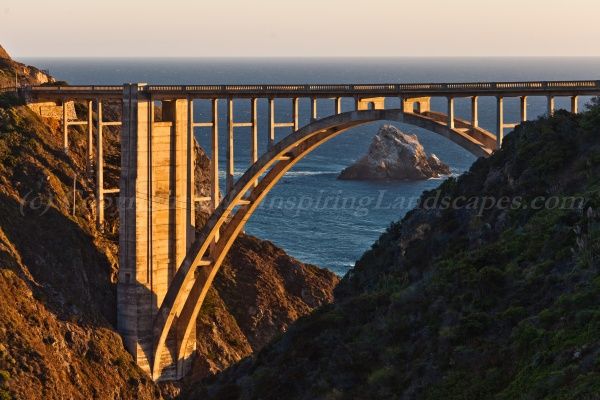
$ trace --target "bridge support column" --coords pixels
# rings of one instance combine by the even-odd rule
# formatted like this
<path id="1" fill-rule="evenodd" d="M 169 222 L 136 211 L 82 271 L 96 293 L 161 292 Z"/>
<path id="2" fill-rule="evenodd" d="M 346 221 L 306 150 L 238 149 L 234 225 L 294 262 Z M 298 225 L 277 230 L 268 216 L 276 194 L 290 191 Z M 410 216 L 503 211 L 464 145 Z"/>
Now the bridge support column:
<path id="1" fill-rule="evenodd" d="M 523 122 L 527 121 L 527 96 L 521 96 L 520 99 L 520 108 L 521 122 Z"/>
<path id="2" fill-rule="evenodd" d="M 218 99 L 212 99 L 212 121 L 211 144 L 212 148 L 211 157 L 211 208 L 213 212 L 217 208 L 220 201 L 219 174 L 219 148 L 218 125 Z"/>
<path id="3" fill-rule="evenodd" d="M 234 171 L 235 167 L 234 160 L 234 120 L 233 99 L 230 98 L 227 100 L 228 104 L 228 137 L 227 156 L 227 160 L 226 191 L 228 194 L 233 187 L 234 183 Z"/>
<path id="4" fill-rule="evenodd" d="M 504 116 L 503 101 L 503 97 L 497 97 L 497 121 L 496 140 L 497 138 L 496 149 L 500 149 L 503 141 L 504 127 Z"/>
<path id="5" fill-rule="evenodd" d="M 158 362 L 158 369 L 153 372 L 155 338 L 153 328 L 153 322 L 170 284 L 186 253 L 195 231 L 191 225 L 194 221 L 190 199 L 191 176 L 190 159 L 189 112 L 187 99 L 163 100 L 162 109 L 163 117 L 161 122 L 154 122 L 153 100 L 140 84 L 124 85 L 123 124 L 121 139 L 121 152 L 122 156 L 120 190 L 121 196 L 119 204 L 120 226 L 119 278 L 117 288 L 117 323 L 126 347 L 132 354 L 136 363 L 156 380 L 180 379 L 189 367 L 196 341 L 191 340 L 181 355 L 177 356 L 178 340 L 176 329 L 167 337 L 166 348 Z"/>
<path id="6" fill-rule="evenodd" d="M 101 100 L 96 100 L 97 116 L 96 147 L 96 205 L 97 209 L 96 214 L 96 219 L 97 229 L 102 232 L 104 227 L 104 179 L 103 175 L 104 171 L 103 146 L 103 106 Z"/>
<path id="7" fill-rule="evenodd" d="M 93 167 L 93 101 L 88 99 L 87 106 L 88 110 L 87 121 L 87 154 L 86 167 L 88 176 L 91 176 L 92 171 Z"/>
<path id="8" fill-rule="evenodd" d="M 66 100 L 63 100 L 62 105 L 62 118 L 63 140 L 63 148 L 66 153 L 68 150 L 69 145 L 68 130 L 68 120 Z"/>
<path id="9" fill-rule="evenodd" d="M 454 97 L 448 97 L 447 99 L 448 103 L 448 107 L 447 118 L 448 118 L 447 123 L 449 129 L 454 129 L 455 127 Z"/>
<path id="10" fill-rule="evenodd" d="M 257 103 L 257 99 L 253 98 L 251 101 L 251 122 L 252 128 L 251 151 L 251 161 L 253 165 L 258 159 L 258 118 Z"/>
<path id="11" fill-rule="evenodd" d="M 342 98 L 340 97 L 338 97 L 333 100 L 335 101 L 334 108 L 334 112 L 336 115 L 341 113 L 342 111 Z"/>
<path id="12" fill-rule="evenodd" d="M 555 107 L 555 97 L 551 95 L 547 96 L 547 114 L 549 117 L 554 115 Z"/>
<path id="13" fill-rule="evenodd" d="M 579 113 L 578 112 L 578 96 L 572 96 L 571 99 L 571 112 L 575 114 Z"/>
<path id="14" fill-rule="evenodd" d="M 268 145 L 268 149 L 271 149 L 275 142 L 275 102 L 274 98 L 269 98 L 269 130 Z"/>
<path id="15" fill-rule="evenodd" d="M 292 101 L 293 113 L 292 111 L 293 123 L 293 130 L 296 131 L 299 129 L 299 99 L 295 97 Z"/>
<path id="16" fill-rule="evenodd" d="M 471 125 L 475 128 L 479 127 L 478 120 L 478 96 L 474 96 L 472 97 L 471 98 Z"/>
<path id="17" fill-rule="evenodd" d="M 318 118 L 317 99 L 318 98 L 312 98 L 311 101 L 311 122 L 313 122 L 317 120 Z"/>

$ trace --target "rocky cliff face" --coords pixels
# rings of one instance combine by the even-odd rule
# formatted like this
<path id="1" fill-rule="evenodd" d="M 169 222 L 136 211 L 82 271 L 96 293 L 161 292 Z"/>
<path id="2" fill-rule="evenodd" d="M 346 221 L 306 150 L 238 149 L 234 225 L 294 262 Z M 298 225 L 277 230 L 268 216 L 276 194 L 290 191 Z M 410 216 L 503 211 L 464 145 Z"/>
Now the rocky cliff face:
<path id="1" fill-rule="evenodd" d="M 15 87 L 15 75 L 18 85 L 31 85 L 42 84 L 50 82 L 54 82 L 54 80 L 51 76 L 35 67 L 26 65 L 13 60 L 3 47 L 0 46 L 0 89 L 6 87 Z"/>
<path id="2" fill-rule="evenodd" d="M 85 175 L 85 130 L 75 126 L 71 132 L 71 150 L 68 156 L 63 153 L 60 129 L 58 121 L 41 119 L 25 106 L 21 106 L 9 95 L 0 95 L 0 289 L 4 295 L 0 301 L 0 397 L 63 399 L 96 398 L 153 399 L 172 396 L 178 389 L 172 384 L 157 386 L 134 364 L 115 330 L 118 226 L 115 207 L 109 207 L 107 213 L 109 229 L 101 236 L 94 228 L 93 181 Z M 272 336 L 285 330 L 292 321 L 322 303 L 330 300 L 338 278 L 332 273 L 298 262 L 270 243 L 244 235 L 234 246 L 198 321 L 199 356 L 189 383 L 220 370 L 263 346 Z M 119 167 L 118 134 L 108 128 L 105 133 L 106 185 L 118 186 Z M 200 151 L 197 164 L 198 190 L 207 193 L 206 158 Z M 74 176 L 77 181 L 76 206 L 73 215 L 72 190 Z M 206 217 L 199 211 L 198 221 Z M 108 114 L 119 111 L 107 109 Z M 78 111 L 86 111 L 78 104 Z"/>
<path id="3" fill-rule="evenodd" d="M 476 162 L 468 173 L 456 179 L 450 178 L 437 189 L 423 194 L 419 207 L 394 224 L 367 251 L 337 289 L 334 303 L 293 324 L 288 331 L 258 354 L 220 375 L 214 384 L 189 396 L 195 399 L 507 399 L 593 399 L 599 397 L 600 318 L 600 101 L 586 114 L 574 115 L 560 110 L 554 117 L 524 124 L 506 137 L 502 150 Z M 435 200 L 447 198 L 448 203 Z"/>
<path id="4" fill-rule="evenodd" d="M 0 45 L 0 59 L 5 60 L 11 60 L 11 58 L 4 48 Z"/>
<path id="5" fill-rule="evenodd" d="M 338 179 L 349 180 L 418 180 L 439 177 L 450 173 L 449 167 L 443 163 L 433 154 L 428 158 L 416 135 L 403 134 L 398 128 L 391 125 L 384 125 L 380 129 L 371 143 L 367 154 L 351 166 L 341 172 Z"/>

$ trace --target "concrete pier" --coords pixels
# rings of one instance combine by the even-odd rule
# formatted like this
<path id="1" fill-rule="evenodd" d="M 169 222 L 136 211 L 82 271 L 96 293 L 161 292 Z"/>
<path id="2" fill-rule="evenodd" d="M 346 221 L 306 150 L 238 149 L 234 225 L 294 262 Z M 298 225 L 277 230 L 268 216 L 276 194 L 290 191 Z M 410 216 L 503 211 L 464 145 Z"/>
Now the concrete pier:
<path id="1" fill-rule="evenodd" d="M 268 129 L 269 134 L 268 139 L 268 148 L 270 148 L 274 145 L 275 139 L 275 99 L 273 98 L 269 98 L 268 101 L 269 105 L 268 112 L 268 121 L 269 119 L 268 126 L 269 124 Z"/>
<path id="2" fill-rule="evenodd" d="M 292 100 L 292 105 L 293 109 L 292 113 L 293 123 L 293 130 L 296 131 L 299 129 L 299 100 L 297 97 Z"/>
<path id="3" fill-rule="evenodd" d="M 87 106 L 88 113 L 87 118 L 87 152 L 86 167 L 88 176 L 90 176 L 92 172 L 93 164 L 93 156 L 94 158 L 93 151 L 93 101 L 88 99 Z"/>
<path id="4" fill-rule="evenodd" d="M 212 99 L 212 121 L 211 144 L 211 170 L 210 174 L 211 178 L 211 207 L 213 211 L 216 209 L 220 201 L 219 174 L 219 144 L 218 121 L 218 99 Z"/>
<path id="5" fill-rule="evenodd" d="M 118 293 L 118 327 L 127 348 L 133 355 L 136 363 L 156 380 L 178 379 L 187 371 L 195 345 L 195 340 L 185 351 L 182 358 L 176 355 L 177 337 L 174 331 L 167 339 L 167 351 L 158 356 L 159 369 L 153 372 L 151 367 L 155 361 L 154 349 L 153 322 L 170 284 L 188 249 L 194 238 L 191 198 L 191 164 L 188 105 L 188 99 L 174 99 L 162 102 L 162 121 L 154 122 L 154 103 L 152 97 L 142 92 L 143 85 L 125 85 L 123 110 L 121 196 L 119 207 L 120 223 L 120 263 Z"/>
<path id="6" fill-rule="evenodd" d="M 547 114 L 548 116 L 552 116 L 554 115 L 555 107 L 555 98 L 553 95 L 549 95 L 548 97 L 547 95 Z"/>
<path id="7" fill-rule="evenodd" d="M 497 128 L 496 135 L 497 140 L 496 147 L 498 149 L 500 149 L 503 141 L 504 129 L 504 108 L 503 97 L 497 96 L 497 119 L 496 130 Z"/>
<path id="8" fill-rule="evenodd" d="M 471 99 L 471 124 L 474 128 L 479 126 L 478 115 L 478 96 L 472 96 Z"/>
<path id="9" fill-rule="evenodd" d="M 63 140 L 63 148 L 66 153 L 68 151 L 69 143 L 68 131 L 69 121 L 68 117 L 67 112 L 66 102 L 63 102 L 62 107 L 62 118 Z"/>
<path id="10" fill-rule="evenodd" d="M 103 125 L 102 118 L 103 120 L 102 101 L 97 99 L 96 104 L 97 119 L 96 140 L 96 214 L 96 222 L 98 230 L 102 231 L 104 227 L 104 175 L 103 134 Z"/>
<path id="11" fill-rule="evenodd" d="M 521 122 L 523 122 L 527 121 L 527 96 L 521 96 L 520 99 L 520 116 Z"/>
<path id="12" fill-rule="evenodd" d="M 447 122 L 449 129 L 454 129 L 455 127 L 455 123 L 454 98 L 452 97 L 448 97 L 447 100 Z"/>
<path id="13" fill-rule="evenodd" d="M 230 191 L 233 186 L 234 180 L 234 172 L 235 168 L 234 155 L 234 110 L 233 99 L 230 98 L 226 100 L 228 104 L 227 115 L 228 136 L 227 149 L 227 153 L 226 186 L 226 190 Z"/>

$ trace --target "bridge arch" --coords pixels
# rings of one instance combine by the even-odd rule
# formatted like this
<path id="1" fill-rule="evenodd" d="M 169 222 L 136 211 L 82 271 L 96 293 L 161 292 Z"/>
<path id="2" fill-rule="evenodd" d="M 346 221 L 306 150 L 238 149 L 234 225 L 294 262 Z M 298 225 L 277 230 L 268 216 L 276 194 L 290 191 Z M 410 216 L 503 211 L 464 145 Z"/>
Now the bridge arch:
<path id="1" fill-rule="evenodd" d="M 198 235 L 186 255 L 175 275 L 154 321 L 154 332 L 155 342 L 152 366 L 152 375 L 156 377 L 160 376 L 160 359 L 170 332 L 176 330 L 178 371 L 182 372 L 182 363 L 188 343 L 193 326 L 208 291 L 226 255 L 247 221 L 264 198 L 274 186 L 294 165 L 319 146 L 349 129 L 380 120 L 396 121 L 422 127 L 446 137 L 477 156 L 488 156 L 492 150 L 470 136 L 449 127 L 431 116 L 416 114 L 397 109 L 379 110 L 354 111 L 338 114 L 315 121 L 294 132 L 276 144 L 251 166 L 235 184 L 233 188 L 224 198 Z M 495 138 L 491 133 L 484 131 L 483 135 L 489 137 L 489 142 L 495 143 Z"/>

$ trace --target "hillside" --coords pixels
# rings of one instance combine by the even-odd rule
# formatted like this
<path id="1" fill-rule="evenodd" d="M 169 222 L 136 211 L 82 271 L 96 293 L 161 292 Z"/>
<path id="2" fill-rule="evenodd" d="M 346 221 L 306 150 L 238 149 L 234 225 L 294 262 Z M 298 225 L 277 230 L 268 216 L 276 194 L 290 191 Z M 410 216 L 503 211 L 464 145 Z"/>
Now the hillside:
<path id="1" fill-rule="evenodd" d="M 502 150 L 487 159 L 479 159 L 468 172 L 456 179 L 448 179 L 436 190 L 423 194 L 419 207 L 391 225 L 336 289 L 335 302 L 300 320 L 257 355 L 224 372 L 206 388 L 200 386 L 188 393 L 188 398 L 245 399 L 600 399 L 600 128 L 600 103 L 589 111 L 576 116 L 560 110 L 554 117 L 522 124 L 506 138 Z M 495 203 L 475 203 L 490 198 Z"/>
<path id="2" fill-rule="evenodd" d="M 13 60 L 5 49 L 0 45 L 0 89 L 15 86 L 15 80 L 18 85 L 42 84 L 52 82 L 55 80 L 51 76 L 35 67 L 26 65 Z"/>
<path id="3" fill-rule="evenodd" d="M 156 385 L 134 364 L 116 331 L 116 295 L 118 224 L 114 207 L 107 209 L 107 233 L 101 234 L 95 228 L 94 182 L 85 172 L 85 127 L 70 128 L 71 146 L 68 156 L 63 152 L 59 121 L 39 117 L 10 93 L 0 95 L 0 289 L 3 294 L 0 305 L 0 398 L 31 399 L 97 398 L 142 399 L 170 398 L 179 391 L 175 384 Z M 259 349 L 274 335 L 284 331 L 292 321 L 333 297 L 333 289 L 339 280 L 333 273 L 295 260 L 271 243 L 244 234 L 236 243 L 225 263 L 198 321 L 199 352 L 190 383 L 224 368 Z M 117 130 L 107 129 L 105 135 L 106 186 L 117 187 L 120 163 Z M 198 191 L 206 192 L 208 159 L 198 147 L 197 163 Z M 78 182 L 73 215 L 72 187 L 74 179 Z M 84 106 L 76 104 L 77 113 L 87 112 Z M 106 113 L 116 115 L 120 111 L 106 107 Z M 198 221 L 207 218 L 200 209 Z"/>

